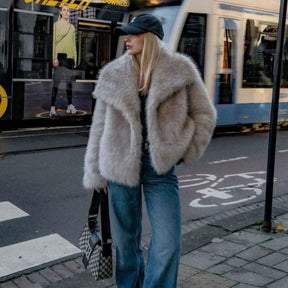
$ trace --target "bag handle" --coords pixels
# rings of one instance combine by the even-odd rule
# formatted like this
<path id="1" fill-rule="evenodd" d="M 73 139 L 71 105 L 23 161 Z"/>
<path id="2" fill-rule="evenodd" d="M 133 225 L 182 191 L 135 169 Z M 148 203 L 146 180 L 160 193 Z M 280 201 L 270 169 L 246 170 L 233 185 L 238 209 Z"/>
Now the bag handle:
<path id="1" fill-rule="evenodd" d="M 88 223 L 89 229 L 91 233 L 92 234 L 99 231 L 99 224 L 97 220 L 98 215 L 99 211 L 100 203 L 100 193 L 95 190 L 94 189 L 92 199 L 90 205 L 88 216 Z"/>
<path id="2" fill-rule="evenodd" d="M 104 257 L 111 256 L 112 254 L 111 244 L 112 242 L 110 225 L 108 196 L 102 188 L 99 192 L 94 189 L 93 194 L 92 200 L 90 205 L 88 217 L 88 225 L 91 233 L 99 232 L 99 222 L 98 224 L 99 206 L 101 211 L 101 227 L 102 243 L 103 251 L 102 253 Z"/>
<path id="3" fill-rule="evenodd" d="M 105 257 L 112 256 L 112 251 L 111 246 L 112 242 L 111 235 L 110 221 L 109 214 L 109 206 L 108 195 L 103 191 L 105 190 L 101 190 L 100 194 L 101 208 L 101 222 L 102 242 L 102 246 L 103 250 L 102 251 L 102 255 Z"/>

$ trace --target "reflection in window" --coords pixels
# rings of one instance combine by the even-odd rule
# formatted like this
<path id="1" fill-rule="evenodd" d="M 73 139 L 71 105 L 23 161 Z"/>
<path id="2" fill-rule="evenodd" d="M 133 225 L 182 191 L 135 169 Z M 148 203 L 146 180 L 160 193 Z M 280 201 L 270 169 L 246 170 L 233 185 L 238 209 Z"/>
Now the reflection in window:
<path id="1" fill-rule="evenodd" d="M 234 59 L 236 54 L 235 52 L 236 48 L 236 34 L 237 28 L 236 21 L 232 19 L 226 18 L 219 18 L 219 33 L 218 40 L 219 38 L 217 53 L 217 74 L 219 78 L 218 89 L 218 104 L 231 104 L 233 101 L 233 90 L 235 78 L 235 63 Z"/>
<path id="2" fill-rule="evenodd" d="M 272 87 L 273 73 L 273 67 L 276 48 L 277 34 L 277 26 L 262 22 L 254 20 L 247 20 L 246 24 L 246 28 L 244 48 L 243 75 L 243 87 L 249 87 L 253 88 L 262 87 Z"/>
<path id="3" fill-rule="evenodd" d="M 14 39 L 13 51 L 14 73 L 14 78 L 23 78 L 46 79 L 50 77 L 51 71 L 50 65 L 51 53 L 52 25 L 52 17 L 47 15 L 34 13 L 27 11 L 16 11 L 14 19 L 14 31 L 13 35 Z"/>
<path id="4" fill-rule="evenodd" d="M 4 12 L 0 11 L 0 71 L 7 71 L 8 67 L 8 45 L 6 33 L 6 20 L 7 22 L 6 16 L 6 12 Z"/>
<path id="5" fill-rule="evenodd" d="M 89 25 L 83 25 L 90 22 L 81 21 L 78 25 L 79 29 L 78 33 L 79 47 L 78 55 L 79 55 L 78 65 L 79 75 L 80 79 L 93 80 L 97 79 L 99 70 L 100 69 L 111 60 L 111 32 L 110 24 L 104 24 L 93 22 L 90 23 L 90 27 Z"/>
<path id="6" fill-rule="evenodd" d="M 205 15 L 197 14 L 189 14 L 188 16 L 179 42 L 178 51 L 187 55 L 191 56 L 197 65 L 202 75 L 204 75 L 204 63 L 205 49 L 206 27 L 206 19 Z"/>

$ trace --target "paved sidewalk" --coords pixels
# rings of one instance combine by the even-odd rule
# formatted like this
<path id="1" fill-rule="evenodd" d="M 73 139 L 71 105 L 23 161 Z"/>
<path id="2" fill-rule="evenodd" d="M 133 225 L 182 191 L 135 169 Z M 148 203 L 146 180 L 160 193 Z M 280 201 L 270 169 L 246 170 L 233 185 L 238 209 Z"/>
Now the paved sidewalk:
<path id="1" fill-rule="evenodd" d="M 177 287 L 182 288 L 251 288 L 255 287 L 278 288 L 288 288 L 288 214 L 287 212 L 275 218 L 273 232 L 267 233 L 262 231 L 260 225 L 253 225 L 247 228 L 232 232 L 222 227 L 218 227 L 217 221 L 187 232 L 183 232 L 183 249 Z M 84 270 L 80 257 L 39 270 L 10 280 L 1 284 L 0 288 L 96 288 L 116 287 L 113 279 L 98 281 L 96 283 L 90 273 Z M 201 241 L 194 236 L 200 233 L 206 233 L 211 234 L 210 240 L 205 244 L 204 238 L 200 235 Z M 225 227 L 225 222 L 235 221 L 235 217 L 231 216 L 225 220 L 223 217 L 219 220 Z M 239 213 L 237 216 L 241 216 L 245 225 L 245 218 L 243 213 Z M 148 239 L 143 239 L 144 243 L 144 250 L 148 243 Z M 190 240 L 190 248 L 187 245 L 188 237 Z M 193 243 L 199 247 L 193 249 Z M 220 237 L 212 237 L 216 235 L 223 235 Z M 184 249 L 191 249 L 189 253 Z M 183 227 L 183 231 L 188 228 Z"/>

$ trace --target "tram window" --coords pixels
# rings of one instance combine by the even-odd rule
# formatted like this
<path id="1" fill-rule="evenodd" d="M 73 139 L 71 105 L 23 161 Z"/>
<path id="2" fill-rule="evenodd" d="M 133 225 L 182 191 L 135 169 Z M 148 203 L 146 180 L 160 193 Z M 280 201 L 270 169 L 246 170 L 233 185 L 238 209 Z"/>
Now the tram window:
<path id="1" fill-rule="evenodd" d="M 179 43 L 178 47 L 178 51 L 182 53 L 186 54 L 192 57 L 199 69 L 202 75 L 204 75 L 204 63 L 205 51 L 206 29 L 206 15 L 200 14 L 189 14 L 186 20 Z"/>
<path id="2" fill-rule="evenodd" d="M 109 33 L 105 33 L 88 31 L 79 31 L 78 40 L 79 38 L 79 59 L 78 68 L 81 72 L 81 78 L 87 80 L 96 79 L 98 76 L 98 69 L 102 68 L 103 64 L 109 62 L 111 58 L 110 52 L 111 42 L 111 35 L 109 29 Z"/>
<path id="3" fill-rule="evenodd" d="M 1 14 L 0 21 L 0 72 L 5 71 L 7 71 L 8 67 L 8 45 L 7 38 L 6 25 L 7 21 L 6 16 L 7 13 L 2 11 L 0 11 L 0 16 Z"/>
<path id="4" fill-rule="evenodd" d="M 78 31 L 77 35 L 78 41 L 78 63 L 77 63 L 79 72 L 78 77 L 83 80 L 94 80 L 98 78 L 98 73 L 101 68 L 110 61 L 114 59 L 116 55 L 116 50 L 118 39 L 118 37 L 114 37 L 112 32 L 117 24 L 109 21 L 99 20 L 91 20 L 82 18 L 78 18 Z"/>
<path id="5" fill-rule="evenodd" d="M 39 79 L 48 79 L 51 75 L 51 66 L 50 64 L 52 51 L 52 47 L 51 43 L 52 39 L 52 16 L 26 12 L 16 12 L 14 19 L 14 41 L 13 50 L 14 78 Z"/>
<path id="6" fill-rule="evenodd" d="M 219 30 L 217 54 L 217 73 L 218 77 L 217 84 L 218 89 L 217 92 L 218 104 L 232 104 L 234 99 L 233 98 L 233 90 L 235 86 L 235 65 L 236 49 L 237 45 L 236 41 L 237 37 L 237 24 L 236 20 L 228 18 L 219 18 Z"/>
<path id="7" fill-rule="evenodd" d="M 7 7 L 7 8 L 11 6 L 12 5 L 12 1 L 10 0 L 1 0 L 1 6 L 3 7 Z"/>
<path id="8" fill-rule="evenodd" d="M 243 53 L 244 58 L 243 61 L 243 79 L 242 84 L 243 88 L 247 87 L 252 88 L 265 88 L 272 87 L 273 73 L 273 67 L 276 48 L 277 34 L 277 25 L 269 23 L 264 23 L 260 21 L 252 20 L 246 20 L 246 26 L 245 39 Z"/>

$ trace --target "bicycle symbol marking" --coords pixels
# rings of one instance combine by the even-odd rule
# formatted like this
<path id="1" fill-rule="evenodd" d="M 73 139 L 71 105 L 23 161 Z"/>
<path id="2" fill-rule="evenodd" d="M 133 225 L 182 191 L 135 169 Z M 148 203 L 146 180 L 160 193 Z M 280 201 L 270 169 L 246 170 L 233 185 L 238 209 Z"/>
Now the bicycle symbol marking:
<path id="1" fill-rule="evenodd" d="M 220 205 L 225 206 L 252 200 L 261 195 L 263 191 L 262 186 L 266 181 L 262 175 L 266 175 L 266 171 L 258 171 L 256 172 L 249 172 L 233 174 L 229 174 L 217 179 L 217 175 L 207 174 L 200 174 L 179 176 L 180 189 L 184 189 L 190 187 L 202 186 L 211 183 L 208 187 L 197 189 L 195 192 L 202 195 L 189 203 L 190 207 L 205 208 L 216 207 Z M 240 199 L 235 199 L 236 196 L 240 196 Z M 211 199 L 214 199 L 213 204 L 211 204 Z M 235 191 L 237 195 L 233 194 Z M 240 184 L 234 184 L 235 182 Z"/>

